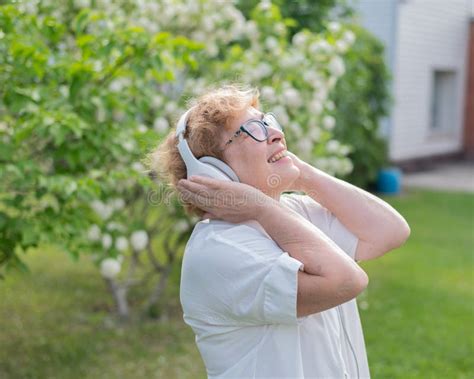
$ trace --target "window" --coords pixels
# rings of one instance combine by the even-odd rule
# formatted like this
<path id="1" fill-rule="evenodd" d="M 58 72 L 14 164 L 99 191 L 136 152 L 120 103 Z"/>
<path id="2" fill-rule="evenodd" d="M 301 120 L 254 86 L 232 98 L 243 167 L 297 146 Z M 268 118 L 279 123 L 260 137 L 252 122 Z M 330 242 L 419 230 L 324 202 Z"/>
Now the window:
<path id="1" fill-rule="evenodd" d="M 455 83 L 456 75 L 455 71 L 447 71 L 435 70 L 433 73 L 433 79 L 431 101 L 431 118 L 430 129 L 434 132 L 445 132 L 453 129 L 455 121 L 455 97 L 456 93 L 455 88 Z"/>

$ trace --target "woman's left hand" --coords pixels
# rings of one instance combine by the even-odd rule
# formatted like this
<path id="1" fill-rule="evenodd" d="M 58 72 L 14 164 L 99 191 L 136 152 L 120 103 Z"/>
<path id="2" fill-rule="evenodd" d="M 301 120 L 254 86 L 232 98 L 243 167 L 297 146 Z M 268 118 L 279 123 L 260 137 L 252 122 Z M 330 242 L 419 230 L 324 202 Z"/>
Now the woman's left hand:
<path id="1" fill-rule="evenodd" d="M 288 156 L 292 159 L 294 165 L 300 170 L 300 174 L 298 178 L 295 180 L 291 186 L 291 190 L 297 191 L 301 191 L 305 192 L 305 175 L 309 165 L 294 154 L 289 151 L 287 151 Z"/>

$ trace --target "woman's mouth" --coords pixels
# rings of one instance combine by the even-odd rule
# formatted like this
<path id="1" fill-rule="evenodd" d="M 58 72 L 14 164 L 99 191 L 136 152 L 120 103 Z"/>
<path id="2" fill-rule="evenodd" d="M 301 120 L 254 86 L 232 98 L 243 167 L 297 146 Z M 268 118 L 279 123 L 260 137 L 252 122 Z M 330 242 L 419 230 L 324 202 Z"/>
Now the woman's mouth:
<path id="1" fill-rule="evenodd" d="M 269 163 L 274 163 L 279 161 L 283 159 L 284 161 L 285 159 L 283 158 L 289 158 L 286 150 L 283 151 L 278 153 L 274 155 L 266 161 Z"/>

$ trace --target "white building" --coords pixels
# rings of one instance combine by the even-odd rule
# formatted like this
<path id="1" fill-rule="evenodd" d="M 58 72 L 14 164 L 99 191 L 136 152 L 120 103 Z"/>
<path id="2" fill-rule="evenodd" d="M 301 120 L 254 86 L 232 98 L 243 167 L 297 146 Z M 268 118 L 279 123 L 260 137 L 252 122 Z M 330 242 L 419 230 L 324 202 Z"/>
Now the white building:
<path id="1" fill-rule="evenodd" d="M 468 73 L 468 53 L 470 22 L 474 14 L 474 0 L 354 0 L 353 4 L 358 12 L 362 24 L 382 41 L 386 48 L 386 61 L 393 75 L 391 90 L 394 101 L 390 116 L 382 122 L 382 134 L 389 140 L 389 157 L 392 162 L 414 161 L 430 157 L 448 155 L 462 152 L 465 144 L 464 122 Z"/>

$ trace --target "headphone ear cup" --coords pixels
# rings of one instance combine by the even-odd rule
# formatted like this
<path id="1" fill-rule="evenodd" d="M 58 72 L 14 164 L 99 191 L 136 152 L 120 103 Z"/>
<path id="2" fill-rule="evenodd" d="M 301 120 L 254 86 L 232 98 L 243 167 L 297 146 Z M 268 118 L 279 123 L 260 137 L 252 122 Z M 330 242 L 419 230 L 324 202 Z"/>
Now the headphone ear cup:
<path id="1" fill-rule="evenodd" d="M 222 161 L 214 157 L 209 156 L 205 156 L 198 159 L 200 162 L 211 165 L 212 166 L 219 170 L 229 177 L 232 181 L 239 182 L 241 182 L 240 181 L 238 177 L 231 167 Z"/>

